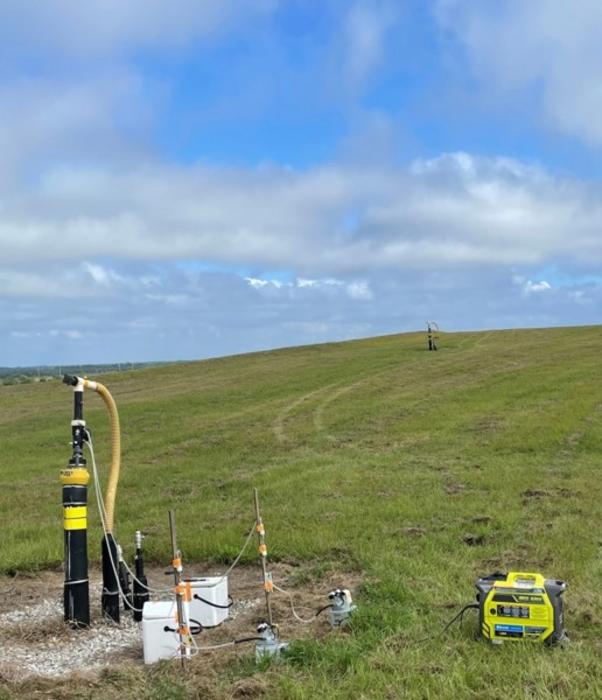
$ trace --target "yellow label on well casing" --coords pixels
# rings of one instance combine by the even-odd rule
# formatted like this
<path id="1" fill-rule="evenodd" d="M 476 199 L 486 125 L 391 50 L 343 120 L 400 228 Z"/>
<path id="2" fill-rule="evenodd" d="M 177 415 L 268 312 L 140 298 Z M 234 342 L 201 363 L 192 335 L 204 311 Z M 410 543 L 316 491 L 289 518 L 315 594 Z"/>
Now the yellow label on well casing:
<path id="1" fill-rule="evenodd" d="M 73 507 L 64 507 L 64 530 L 78 530 L 87 529 L 87 506 L 75 506 Z"/>

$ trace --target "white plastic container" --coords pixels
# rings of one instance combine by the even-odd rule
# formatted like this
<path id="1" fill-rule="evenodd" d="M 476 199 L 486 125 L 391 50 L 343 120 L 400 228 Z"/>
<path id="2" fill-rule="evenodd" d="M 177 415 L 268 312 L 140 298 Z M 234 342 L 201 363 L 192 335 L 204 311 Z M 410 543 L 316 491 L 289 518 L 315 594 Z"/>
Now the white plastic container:
<path id="1" fill-rule="evenodd" d="M 163 659 L 171 659 L 178 656 L 180 642 L 178 632 L 168 630 L 177 630 L 177 607 L 175 601 L 160 601 L 156 602 L 146 602 L 143 607 L 142 620 L 144 659 L 145 664 L 151 664 Z M 188 606 L 187 601 L 182 604 Z"/>
<path id="2" fill-rule="evenodd" d="M 189 579 L 191 587 L 190 619 L 198 622 L 204 627 L 215 627 L 228 618 L 229 614 L 228 582 L 227 577 L 208 577 L 204 578 L 193 578 Z M 202 598 L 206 603 L 197 598 Z M 214 607 L 216 605 L 222 607 Z"/>

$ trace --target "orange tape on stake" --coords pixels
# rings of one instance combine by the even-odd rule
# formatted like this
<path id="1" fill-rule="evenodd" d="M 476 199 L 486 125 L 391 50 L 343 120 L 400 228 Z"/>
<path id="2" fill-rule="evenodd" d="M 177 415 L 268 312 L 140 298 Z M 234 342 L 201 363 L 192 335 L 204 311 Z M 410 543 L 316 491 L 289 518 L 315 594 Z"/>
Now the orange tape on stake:
<path id="1" fill-rule="evenodd" d="M 179 584 L 175 587 L 175 594 L 182 596 L 185 601 L 190 602 L 192 599 L 192 595 L 191 584 L 188 580 L 187 582 Z"/>
<path id="2" fill-rule="evenodd" d="M 172 566 L 177 569 L 178 568 L 181 566 L 181 562 L 182 563 L 180 558 L 174 558 L 172 561 Z"/>
<path id="3" fill-rule="evenodd" d="M 267 556 L 267 548 L 266 544 L 260 544 L 258 548 L 259 553 L 263 556 Z"/>
<path id="4" fill-rule="evenodd" d="M 259 523 L 256 525 L 256 529 L 257 533 L 262 534 L 262 535 L 265 534 L 265 529 L 263 523 Z"/>
<path id="5" fill-rule="evenodd" d="M 264 589 L 265 591 L 270 593 L 273 592 L 273 582 L 270 580 L 266 580 L 264 583 Z"/>

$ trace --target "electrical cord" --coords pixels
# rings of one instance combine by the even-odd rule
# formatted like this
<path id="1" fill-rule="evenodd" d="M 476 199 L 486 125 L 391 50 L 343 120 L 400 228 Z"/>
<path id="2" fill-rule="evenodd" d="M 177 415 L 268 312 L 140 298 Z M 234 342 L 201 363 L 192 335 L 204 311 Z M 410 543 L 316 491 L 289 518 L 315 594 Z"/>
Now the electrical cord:
<path id="1" fill-rule="evenodd" d="M 250 529 L 244 544 L 242 548 L 237 556 L 234 561 L 228 569 L 217 581 L 213 583 L 210 587 L 215 587 L 219 585 L 222 581 L 226 579 L 239 562 L 242 556 L 246 550 L 255 532 L 256 521 L 254 521 Z"/>
<path id="2" fill-rule="evenodd" d="M 261 641 L 265 638 L 256 636 L 252 636 L 213 645 L 199 646 L 193 638 L 192 641 L 192 645 L 193 647 L 191 656 L 195 656 L 204 651 L 210 651 L 233 647 L 237 646 L 237 645 L 254 641 Z M 175 658 L 180 658 L 180 653 L 179 651 L 172 656 Z"/>
<path id="3" fill-rule="evenodd" d="M 274 589 L 281 593 L 285 594 L 289 599 L 291 610 L 295 619 L 304 624 L 310 624 L 314 622 L 321 613 L 330 608 L 332 608 L 332 604 L 328 604 L 322 607 L 310 618 L 304 618 L 299 615 L 296 610 L 293 601 L 293 594 L 289 592 L 274 584 Z"/>
<path id="4" fill-rule="evenodd" d="M 331 604 L 327 604 L 318 609 L 315 615 L 316 618 L 323 612 L 328 609 L 332 608 L 334 606 Z"/>
<path id="5" fill-rule="evenodd" d="M 465 612 L 470 609 L 479 609 L 479 603 L 471 603 L 466 605 L 448 622 L 445 625 L 438 633 L 434 634 L 419 640 L 415 643 L 420 644 L 441 637 L 453 624 L 459 620 L 462 621 Z"/>
<path id="6" fill-rule="evenodd" d="M 191 618 L 190 617 L 189 621 L 192 625 L 189 625 L 191 635 L 195 636 L 201 633 L 204 628 L 200 622 Z M 172 628 L 167 625 L 163 629 L 164 632 L 169 632 L 178 633 L 180 629 L 176 628 Z"/>

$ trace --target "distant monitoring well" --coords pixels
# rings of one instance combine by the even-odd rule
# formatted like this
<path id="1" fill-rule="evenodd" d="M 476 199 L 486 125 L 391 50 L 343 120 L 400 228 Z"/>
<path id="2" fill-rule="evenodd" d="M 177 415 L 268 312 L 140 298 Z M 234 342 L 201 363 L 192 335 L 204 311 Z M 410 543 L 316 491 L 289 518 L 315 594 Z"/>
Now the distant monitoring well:
<path id="1" fill-rule="evenodd" d="M 437 323 L 433 321 L 426 321 L 427 329 L 427 346 L 429 351 L 434 351 L 438 350 L 439 336 L 440 330 Z"/>

